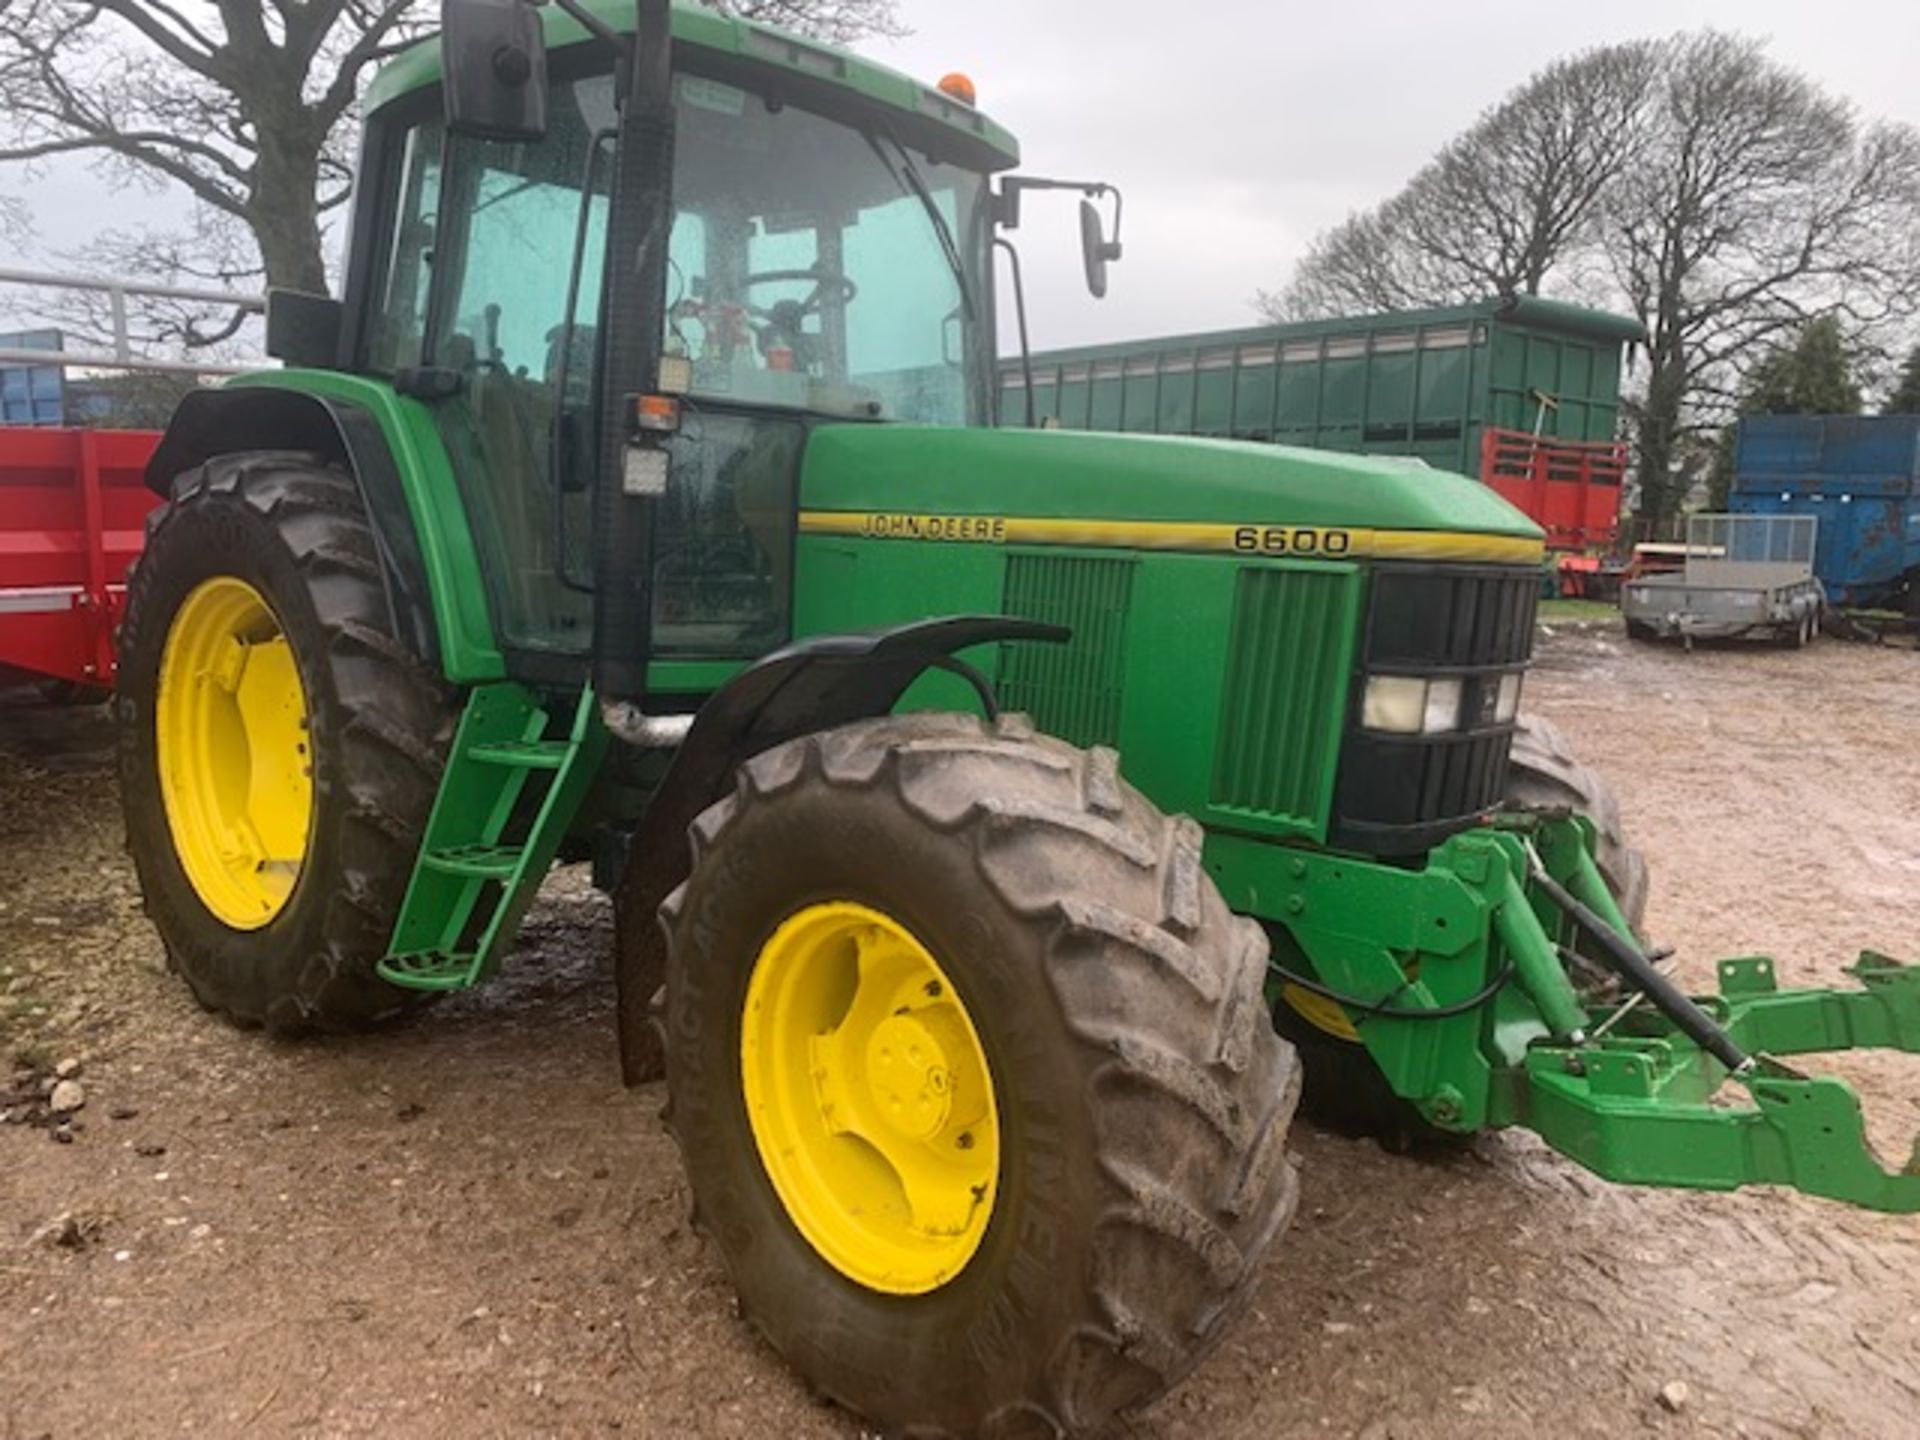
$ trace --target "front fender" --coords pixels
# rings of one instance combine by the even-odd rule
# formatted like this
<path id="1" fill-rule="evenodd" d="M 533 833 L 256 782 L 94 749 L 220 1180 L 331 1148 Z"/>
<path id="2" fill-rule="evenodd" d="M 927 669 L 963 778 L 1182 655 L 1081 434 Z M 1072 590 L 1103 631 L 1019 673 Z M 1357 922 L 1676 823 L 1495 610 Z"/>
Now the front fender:
<path id="1" fill-rule="evenodd" d="M 703 811 L 723 796 L 739 764 L 786 741 L 891 712 L 909 687 L 929 668 L 952 668 L 954 653 L 980 644 L 1009 641 L 1065 642 L 1071 634 L 1065 627 L 1008 616 L 964 616 L 930 620 L 879 631 L 810 637 L 769 655 L 740 673 L 704 703 L 635 833 L 618 895 L 617 1007 L 623 1079 L 631 1086 L 659 1076 L 662 1058 L 649 1018 L 650 1003 L 665 977 L 665 936 L 657 920 L 658 907 L 691 873 L 688 829 Z M 991 691 L 983 691 L 983 701 L 992 709 Z"/>
<path id="2" fill-rule="evenodd" d="M 277 387 L 240 386 L 192 392 L 181 401 L 147 466 L 144 483 L 157 494 L 169 496 L 175 478 L 217 456 L 247 451 L 291 450 L 315 453 L 351 472 L 358 485 L 378 550 L 393 632 L 430 664 L 439 665 L 441 654 L 429 579 L 398 466 L 378 421 L 362 406 L 332 397 Z"/>

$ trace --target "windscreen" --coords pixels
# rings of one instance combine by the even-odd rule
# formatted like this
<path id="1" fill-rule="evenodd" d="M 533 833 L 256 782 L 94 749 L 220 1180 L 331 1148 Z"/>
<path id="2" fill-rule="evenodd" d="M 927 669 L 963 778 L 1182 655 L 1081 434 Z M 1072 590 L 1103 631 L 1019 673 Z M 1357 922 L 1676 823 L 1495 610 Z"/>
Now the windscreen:
<path id="1" fill-rule="evenodd" d="M 867 132 L 709 80 L 684 75 L 677 82 L 679 125 L 668 301 L 668 349 L 691 360 L 695 394 L 856 417 L 955 424 L 984 419 L 983 385 L 989 372 L 981 265 L 988 235 L 982 176 L 910 152 L 879 132 Z"/>

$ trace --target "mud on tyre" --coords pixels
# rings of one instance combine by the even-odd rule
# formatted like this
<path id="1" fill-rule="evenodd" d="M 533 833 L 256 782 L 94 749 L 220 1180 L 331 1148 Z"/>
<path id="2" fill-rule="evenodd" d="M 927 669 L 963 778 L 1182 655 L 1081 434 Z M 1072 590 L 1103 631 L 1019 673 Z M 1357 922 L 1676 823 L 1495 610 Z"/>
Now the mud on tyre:
<path id="1" fill-rule="evenodd" d="M 240 1022 L 284 1032 L 365 1027 L 393 1018 L 418 1000 L 376 978 L 372 967 L 385 951 L 435 792 L 456 713 L 452 693 L 394 636 L 372 535 L 353 478 L 312 454 L 254 452 L 219 457 L 178 477 L 170 501 L 152 514 L 145 549 L 130 578 L 118 690 L 119 764 L 130 846 L 147 906 L 170 960 L 203 1004 Z M 203 701 L 192 697 L 208 684 L 232 694 Z"/>
<path id="2" fill-rule="evenodd" d="M 991 726 L 964 716 L 924 715 L 868 721 L 775 748 L 742 767 L 735 792 L 695 823 L 693 875 L 662 907 L 670 946 L 664 1015 L 671 1125 L 682 1150 L 700 1224 L 724 1255 L 746 1316 L 819 1390 L 895 1432 L 951 1436 L 1076 1434 L 1151 1400 L 1186 1374 L 1230 1324 L 1294 1207 L 1297 1181 L 1285 1140 L 1299 1087 L 1294 1052 L 1273 1033 L 1262 996 L 1267 946 L 1257 926 L 1230 914 L 1201 868 L 1199 827 L 1161 814 L 1117 775 L 1115 756 L 1038 736 L 1017 716 Z M 749 1114 L 763 970 L 789 962 L 796 918 L 850 913 L 884 916 L 934 960 L 977 1039 L 993 1104 L 992 1140 L 1000 1156 L 973 1248 L 936 1269 L 873 1270 L 811 1237 L 762 1153 L 781 1123 L 758 1090 Z M 802 1116 L 844 1078 L 839 1061 L 823 1061 L 780 1102 Z M 828 1042 L 863 1012 L 864 951 L 847 959 L 845 1015 L 825 1017 Z M 961 1032 L 908 992 L 896 1015 L 951 1040 Z M 882 1169 L 871 1193 L 875 1225 L 903 1223 Z M 797 1139 L 835 1163 L 829 1120 Z M 897 1137 L 882 1138 L 903 1177 L 918 1155 Z"/>

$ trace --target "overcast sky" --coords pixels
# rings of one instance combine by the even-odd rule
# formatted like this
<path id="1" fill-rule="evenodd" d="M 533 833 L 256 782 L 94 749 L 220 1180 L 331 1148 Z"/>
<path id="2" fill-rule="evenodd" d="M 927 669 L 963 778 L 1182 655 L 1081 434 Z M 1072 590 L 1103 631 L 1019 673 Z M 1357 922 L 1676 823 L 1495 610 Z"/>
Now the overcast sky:
<path id="1" fill-rule="evenodd" d="M 1035 347 L 1252 323 L 1254 291 L 1283 284 L 1291 264 L 1318 230 L 1387 195 L 1444 140 L 1551 58 L 1597 43 L 1711 25 L 1769 38 L 1772 54 L 1854 101 L 1864 114 L 1920 124 L 1920 5 L 1911 0 L 1612 0 L 1603 5 L 1547 6 L 1515 0 L 1465 0 L 1452 4 L 1190 0 L 1174 6 L 1112 0 L 900 0 L 909 38 L 866 43 L 868 53 L 930 81 L 955 68 L 974 77 L 983 107 L 1022 138 L 1028 172 L 1114 181 L 1127 195 L 1126 254 L 1106 302 L 1093 302 L 1081 286 L 1072 199 L 1034 197 L 1019 237 L 1026 257 Z M 0 170 L 0 192 L 26 195 L 48 247 L 74 246 L 99 225 L 179 213 L 166 198 L 108 191 L 84 166 L 67 165 L 26 186 L 15 172 Z"/>
<path id="2" fill-rule="evenodd" d="M 1911 0 L 1623 0 L 1571 5 L 1501 0 L 1300 3 L 1296 0 L 1103 0 L 901 0 L 910 38 L 866 46 L 876 57 L 930 80 L 958 68 L 976 80 L 982 106 L 1021 137 L 1028 172 L 1113 180 L 1127 196 L 1126 252 L 1105 302 L 1091 301 L 1078 279 L 1078 246 L 1071 199 L 1034 199 L 1021 231 L 1035 348 L 1255 323 L 1250 301 L 1258 287 L 1277 288 L 1314 233 L 1392 192 L 1435 148 L 1532 72 L 1559 55 L 1599 43 L 1710 25 L 1769 38 L 1771 53 L 1856 103 L 1863 113 L 1920 124 L 1920 5 Z"/>

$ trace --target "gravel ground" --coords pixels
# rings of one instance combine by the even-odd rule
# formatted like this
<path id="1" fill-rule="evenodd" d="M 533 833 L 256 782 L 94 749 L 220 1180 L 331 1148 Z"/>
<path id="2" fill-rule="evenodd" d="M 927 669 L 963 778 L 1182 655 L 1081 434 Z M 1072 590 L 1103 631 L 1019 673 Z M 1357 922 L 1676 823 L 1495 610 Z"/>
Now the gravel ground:
<path id="1" fill-rule="evenodd" d="M 817 1401 L 738 1325 L 717 1259 L 687 1227 L 687 1199 L 653 1087 L 623 1092 L 615 1074 L 607 907 L 574 872 L 554 877 L 502 982 L 383 1037 L 291 1046 L 235 1031 L 201 1013 L 163 969 L 124 855 L 103 724 L 97 713 L 0 707 L 0 1088 L 18 1063 L 38 1079 L 64 1060 L 85 1095 L 66 1144 L 32 1122 L 0 1124 L 0 1437 L 680 1435 L 854 1437 L 858 1422 Z M 1713 1196 L 1625 1191 L 1586 1177 L 1525 1136 L 1497 1136 L 1443 1159 L 1411 1160 L 1302 1128 L 1303 1208 L 1243 1325 L 1187 1385 L 1127 1427 L 1133 1437 L 1618 1435 L 1906 1436 L 1920 1402 L 1920 1225 L 1769 1192 Z M 1631 648 L 1602 630 L 1550 636 L 1529 695 L 1613 779 L 1656 874 L 1650 924 L 1700 982 L 1718 955 L 1776 952 L 1788 983 L 1827 981 L 1862 946 L 1920 956 L 1920 753 L 1901 739 L 1920 677 L 1920 655 L 1823 643 L 1811 651 Z M 1866 1059 L 1848 1065 L 1890 1150 L 1920 1129 L 1920 1064 Z"/>

